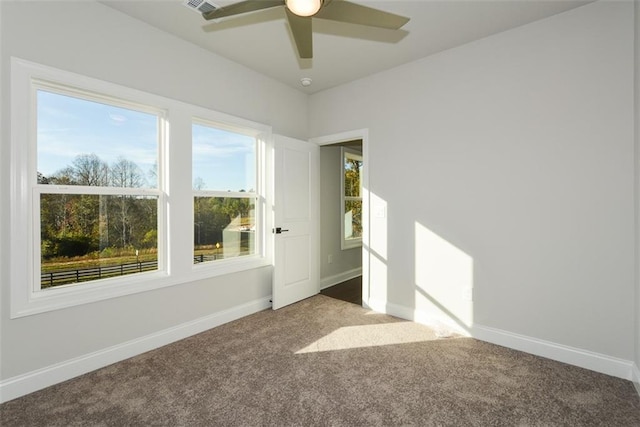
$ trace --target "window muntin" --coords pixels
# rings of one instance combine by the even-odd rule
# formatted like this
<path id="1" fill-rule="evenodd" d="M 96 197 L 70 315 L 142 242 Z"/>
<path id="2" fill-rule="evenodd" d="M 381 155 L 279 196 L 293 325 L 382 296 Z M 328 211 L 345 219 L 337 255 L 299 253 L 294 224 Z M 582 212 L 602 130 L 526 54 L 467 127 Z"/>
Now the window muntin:
<path id="1" fill-rule="evenodd" d="M 363 161 L 362 155 L 349 149 L 343 148 L 341 158 L 342 162 L 341 167 L 341 197 L 342 217 L 341 221 L 342 235 L 342 249 L 346 249 L 362 245 L 362 183 Z"/>
<path id="2" fill-rule="evenodd" d="M 157 165 L 161 134 L 160 129 L 161 113 L 140 110 L 121 101 L 43 83 L 36 83 L 36 173 L 34 191 L 37 196 L 34 213 L 39 219 L 37 223 L 39 230 L 35 235 L 36 259 L 34 263 L 42 280 L 34 282 L 34 290 L 50 289 L 59 286 L 89 282 L 113 277 L 118 270 L 123 275 L 158 270 L 158 215 L 161 207 Z"/>
<path id="3" fill-rule="evenodd" d="M 260 232 L 256 219 L 256 209 L 258 205 L 257 158 L 257 140 L 255 136 L 247 135 L 243 130 L 197 120 L 192 126 L 192 171 L 194 200 L 193 213 L 194 234 L 193 263 L 200 264 L 222 260 L 256 255 L 258 246 L 256 240 Z"/>

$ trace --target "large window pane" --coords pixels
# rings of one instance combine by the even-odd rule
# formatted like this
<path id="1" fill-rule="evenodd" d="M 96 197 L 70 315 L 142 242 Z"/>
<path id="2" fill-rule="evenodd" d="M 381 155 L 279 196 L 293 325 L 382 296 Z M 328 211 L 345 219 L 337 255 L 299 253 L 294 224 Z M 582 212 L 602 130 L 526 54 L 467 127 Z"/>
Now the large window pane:
<path id="1" fill-rule="evenodd" d="M 41 288 L 48 288 L 56 286 L 154 270 L 158 269 L 158 198 L 153 196 L 78 194 L 40 194 L 41 272 Z"/>
<path id="2" fill-rule="evenodd" d="M 241 130 L 234 132 L 227 127 L 201 122 L 192 124 L 192 174 L 194 197 L 194 264 L 202 263 L 256 254 L 256 207 L 257 193 L 256 168 L 257 162 L 256 137 L 244 135 Z"/>
<path id="3" fill-rule="evenodd" d="M 194 197 L 194 263 L 199 263 L 255 254 L 255 233 L 256 229 L 255 216 L 255 199 L 245 198 L 219 197 Z"/>
<path id="4" fill-rule="evenodd" d="M 39 184 L 77 185 L 109 187 L 137 187 L 158 188 L 157 168 L 159 132 L 159 116 L 153 114 L 39 89 L 37 93 L 37 171 Z"/>
<path id="5" fill-rule="evenodd" d="M 159 185 L 157 166 L 160 138 L 159 128 L 160 116 L 136 109 L 123 107 L 127 102 L 102 101 L 103 98 L 79 92 L 60 93 L 43 86 L 37 90 L 37 182 L 40 195 L 40 243 L 41 289 L 158 269 L 158 196 L 138 194 L 128 191 L 114 195 L 112 187 L 157 189 Z M 50 184 L 64 186 L 92 186 L 92 191 L 81 195 L 72 190 L 54 193 L 49 192 L 45 187 Z"/>

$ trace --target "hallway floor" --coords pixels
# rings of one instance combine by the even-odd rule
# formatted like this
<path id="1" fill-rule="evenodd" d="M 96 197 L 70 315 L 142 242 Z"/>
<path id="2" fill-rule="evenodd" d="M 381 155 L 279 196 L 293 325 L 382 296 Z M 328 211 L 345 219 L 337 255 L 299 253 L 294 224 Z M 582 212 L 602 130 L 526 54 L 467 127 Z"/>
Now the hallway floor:
<path id="1" fill-rule="evenodd" d="M 324 289 L 320 293 L 323 295 L 362 306 L 362 275 L 357 277 Z"/>

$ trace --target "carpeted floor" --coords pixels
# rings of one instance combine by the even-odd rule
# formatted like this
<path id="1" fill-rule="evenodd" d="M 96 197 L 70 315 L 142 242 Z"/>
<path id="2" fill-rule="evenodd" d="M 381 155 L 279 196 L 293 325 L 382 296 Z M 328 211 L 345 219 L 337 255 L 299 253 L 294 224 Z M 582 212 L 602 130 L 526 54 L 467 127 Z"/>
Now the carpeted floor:
<path id="1" fill-rule="evenodd" d="M 630 382 L 468 338 L 437 339 L 429 328 L 388 316 L 370 312 L 353 304 L 319 295 L 277 311 L 267 310 L 1 405 L 0 422 L 2 426 L 359 426 L 640 426 L 640 399 Z"/>

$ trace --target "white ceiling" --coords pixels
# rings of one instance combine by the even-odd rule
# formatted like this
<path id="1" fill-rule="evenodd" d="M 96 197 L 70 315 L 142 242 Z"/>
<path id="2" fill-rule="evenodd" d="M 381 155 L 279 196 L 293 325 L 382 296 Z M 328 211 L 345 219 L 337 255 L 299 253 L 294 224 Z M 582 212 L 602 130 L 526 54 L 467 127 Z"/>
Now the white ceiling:
<path id="1" fill-rule="evenodd" d="M 286 22 L 284 9 L 280 7 L 224 19 L 217 22 L 206 21 L 197 13 L 183 5 L 183 0 L 150 1 L 146 0 L 102 0 L 103 3 L 128 15 L 282 82 L 306 93 L 312 93 L 332 87 L 475 40 L 574 8 L 590 2 L 582 0 L 473 0 L 469 1 L 455 0 L 358 0 L 354 2 L 409 17 L 411 21 L 398 31 L 381 29 L 318 19 L 313 20 L 314 59 L 299 60 Z M 236 2 L 227 0 L 208 0 L 220 7 Z M 299 80 L 304 77 L 314 80 L 311 86 L 303 88 Z"/>

